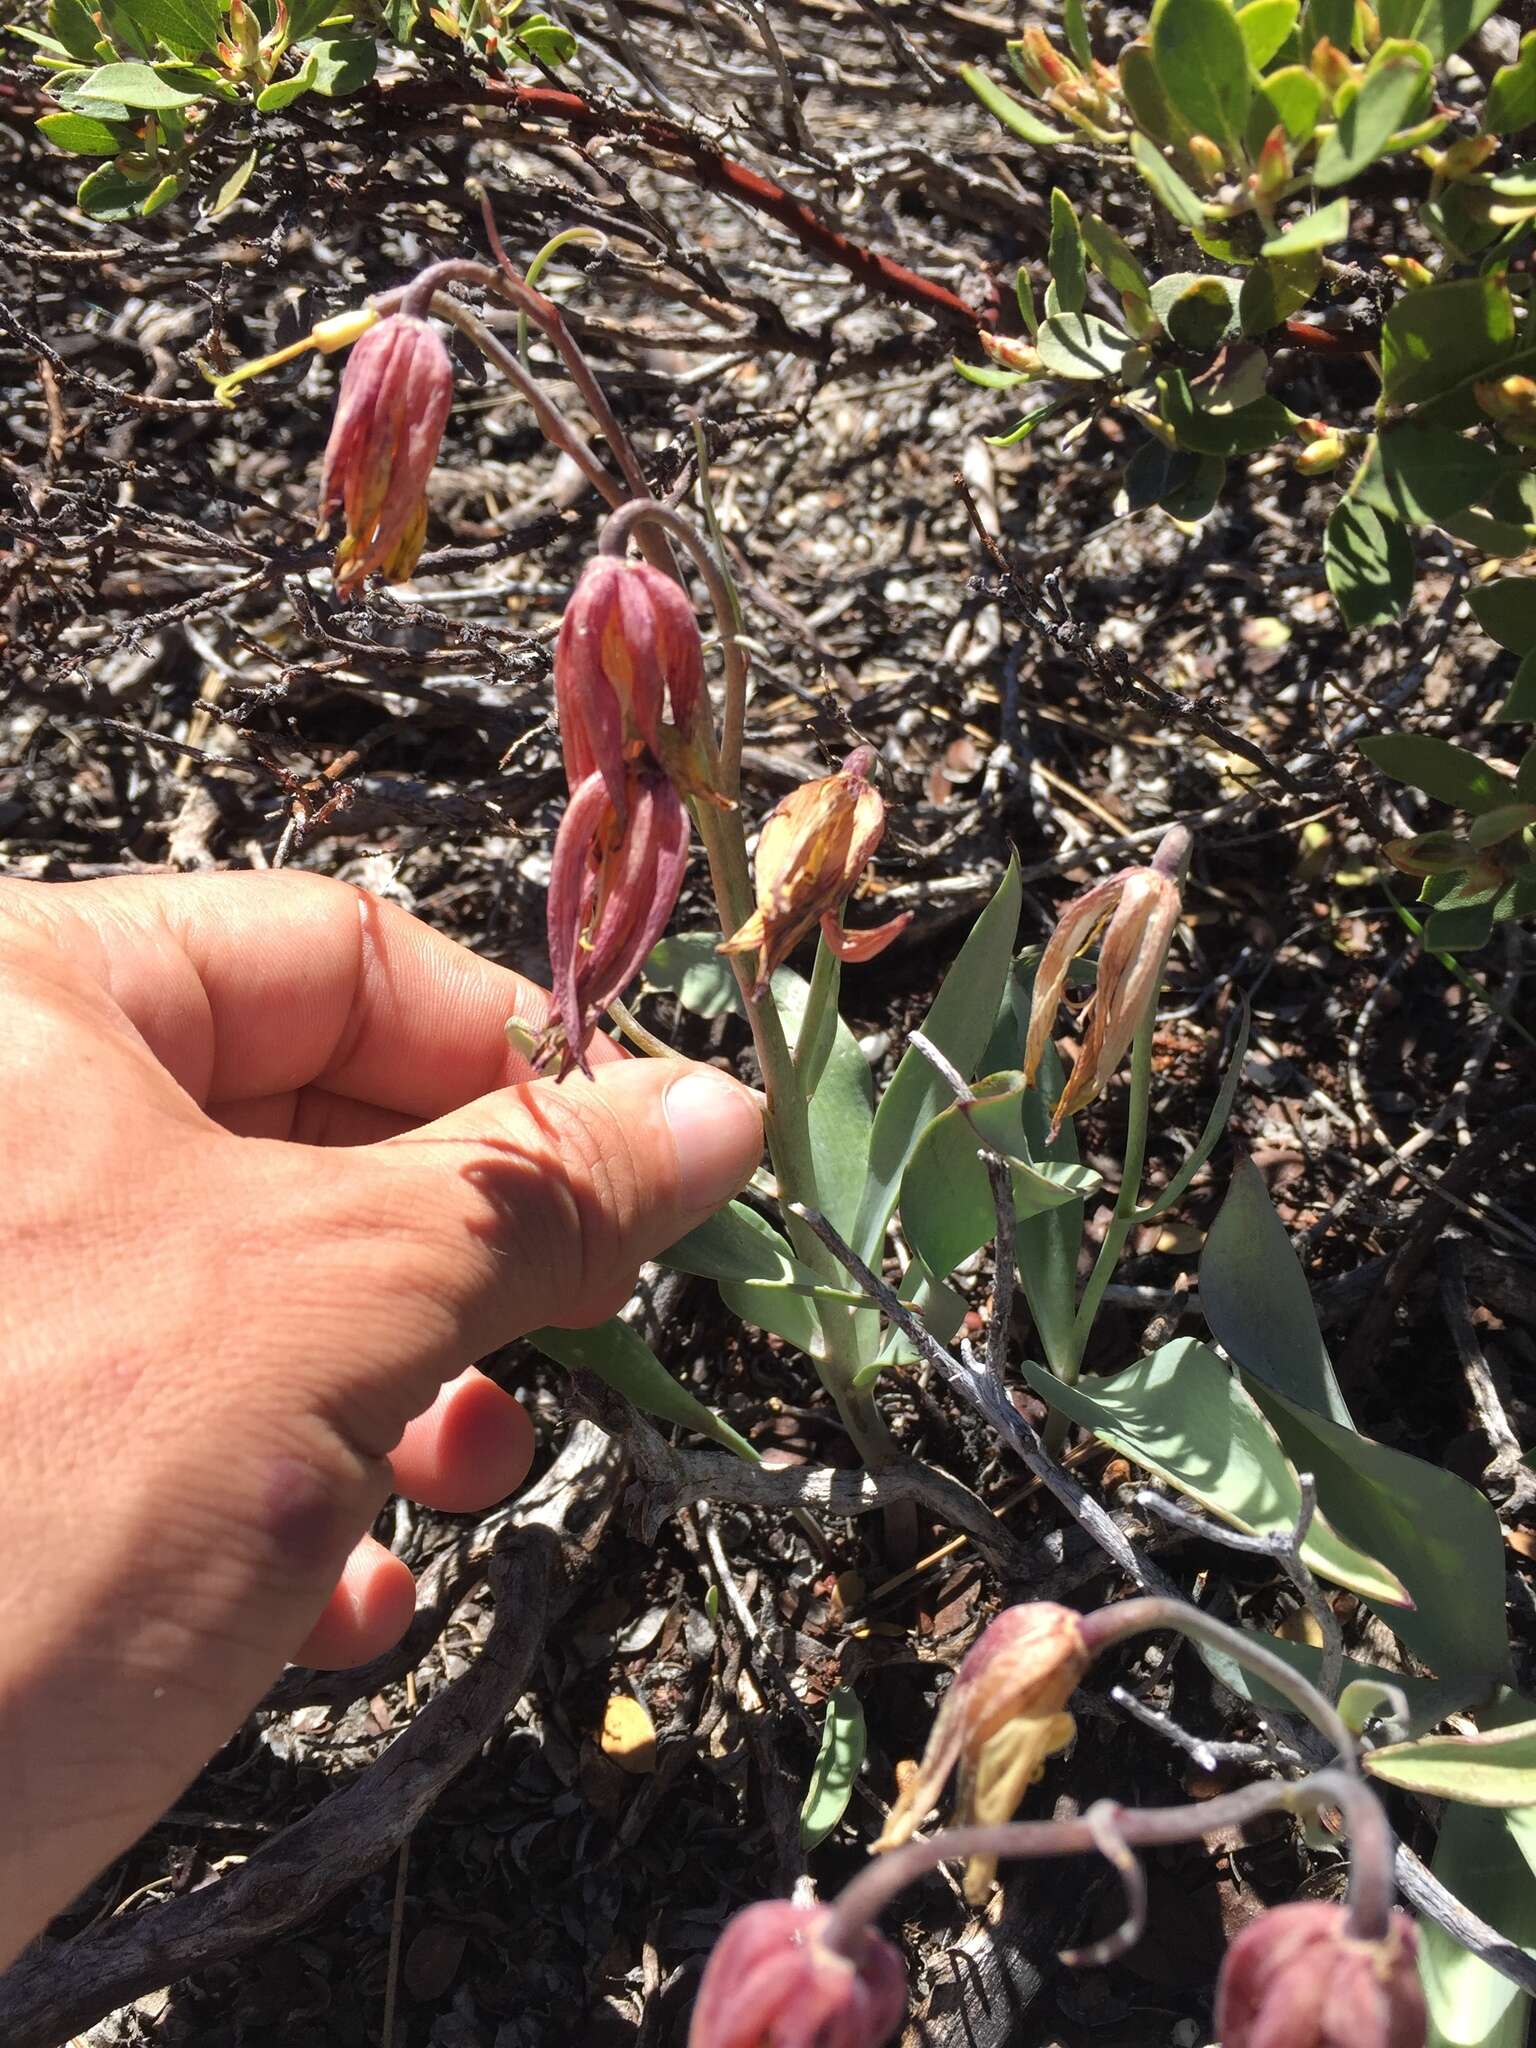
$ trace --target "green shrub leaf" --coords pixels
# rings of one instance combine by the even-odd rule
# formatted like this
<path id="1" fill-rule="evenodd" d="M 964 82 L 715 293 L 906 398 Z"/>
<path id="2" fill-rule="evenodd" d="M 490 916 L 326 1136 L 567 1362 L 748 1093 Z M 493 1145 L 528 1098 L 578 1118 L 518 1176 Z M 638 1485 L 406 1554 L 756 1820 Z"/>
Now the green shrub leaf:
<path id="1" fill-rule="evenodd" d="M 1051 279 L 1051 296 L 1047 304 L 1047 315 L 1081 313 L 1086 289 L 1084 245 L 1076 210 L 1067 195 L 1057 187 L 1050 194 L 1051 226 L 1047 260 Z"/>
<path id="2" fill-rule="evenodd" d="M 1467 1736 L 1437 1735 L 1378 1748 L 1365 1756 L 1365 1769 L 1386 1783 L 1426 1796 L 1488 1807 L 1536 1807 L 1536 1719 Z"/>
<path id="3" fill-rule="evenodd" d="M 1018 98 L 974 66 L 966 64 L 959 67 L 960 76 L 985 108 L 1016 135 L 1038 147 L 1051 147 L 1073 139 L 1068 132 L 1053 127 L 1035 114 Z"/>
<path id="4" fill-rule="evenodd" d="M 1481 628 L 1503 648 L 1523 656 L 1536 649 L 1536 577 L 1503 577 L 1494 581 L 1476 586 L 1468 593 L 1468 603 Z"/>
<path id="5" fill-rule="evenodd" d="M 1293 258 L 1347 240 L 1350 226 L 1350 212 L 1347 198 L 1341 197 L 1292 223 L 1279 234 L 1265 241 L 1260 252 L 1265 258 Z"/>
<path id="6" fill-rule="evenodd" d="M 1400 522 L 1368 505 L 1346 497 L 1335 506 L 1325 529 L 1324 560 L 1327 583 L 1346 625 L 1356 631 L 1402 617 L 1412 596 L 1415 578 L 1415 555 L 1410 535 Z"/>
<path id="7" fill-rule="evenodd" d="M 36 124 L 38 130 L 59 149 L 77 155 L 110 157 L 119 154 L 132 140 L 132 128 L 124 125 L 113 125 L 84 114 L 72 113 L 57 113 L 42 117 Z"/>
<path id="8" fill-rule="evenodd" d="M 1450 430 L 1408 424 L 1384 431 L 1374 439 L 1352 489 L 1358 499 L 1409 524 L 1433 524 L 1454 516 L 1484 498 L 1508 471 L 1508 459 Z"/>
<path id="9" fill-rule="evenodd" d="M 1509 354 L 1515 342 L 1515 320 L 1510 292 L 1504 278 L 1492 275 L 1433 284 L 1400 296 L 1383 322 L 1381 362 L 1384 400 L 1391 405 L 1407 406 L 1445 394 L 1458 385 L 1493 368 Z"/>
<path id="10" fill-rule="evenodd" d="M 1250 66 L 1260 72 L 1277 55 L 1293 32 L 1299 16 L 1299 0 L 1250 0 L 1237 10 L 1236 18 Z"/>
<path id="11" fill-rule="evenodd" d="M 1131 137 L 1131 154 L 1138 170 L 1156 197 L 1173 217 L 1187 227 L 1195 228 L 1203 225 L 1205 214 L 1201 201 L 1182 177 L 1164 157 L 1148 136 L 1138 132 Z"/>
<path id="12" fill-rule="evenodd" d="M 126 107 L 149 111 L 173 110 L 192 105 L 204 94 L 185 90 L 162 72 L 145 63 L 109 63 L 98 68 L 75 87 L 76 97 L 114 102 Z"/>
<path id="13" fill-rule="evenodd" d="M 1318 152 L 1313 175 L 1318 187 L 1329 188 L 1353 179 L 1382 155 L 1391 136 L 1417 119 L 1430 96 L 1431 76 L 1427 59 L 1405 52 L 1373 65 L 1357 94 L 1339 118 L 1333 133 L 1325 138 Z"/>
<path id="14" fill-rule="evenodd" d="M 1521 131 L 1536 122 L 1536 32 L 1522 37 L 1517 61 L 1496 70 L 1489 88 L 1483 116 L 1483 126 L 1487 132 L 1507 136 Z"/>
<path id="15" fill-rule="evenodd" d="M 1248 54 L 1244 36 L 1228 0 L 1157 0 L 1150 20 L 1150 40 L 1154 62 L 1168 100 L 1193 131 L 1206 135 L 1229 152 L 1241 145 L 1251 91 Z"/>

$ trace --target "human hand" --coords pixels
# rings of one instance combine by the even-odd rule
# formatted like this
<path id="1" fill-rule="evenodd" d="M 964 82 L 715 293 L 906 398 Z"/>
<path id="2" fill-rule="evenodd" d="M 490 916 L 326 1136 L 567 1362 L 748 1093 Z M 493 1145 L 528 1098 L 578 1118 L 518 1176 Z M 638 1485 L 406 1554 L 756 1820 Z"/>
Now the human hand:
<path id="1" fill-rule="evenodd" d="M 413 1611 L 410 1571 L 365 1532 L 392 1488 L 447 1510 L 482 1508 L 517 1487 L 532 1455 L 527 1416 L 470 1363 L 529 1328 L 601 1321 L 627 1299 L 637 1267 L 719 1206 L 754 1170 L 763 1135 L 752 1095 L 709 1068 L 623 1057 L 599 1045 L 596 1081 L 537 1082 L 502 1034 L 509 1014 L 543 1025 L 545 994 L 387 905 L 320 876 L 234 874 L 56 886 L 0 881 L 0 1164 L 7 1200 L 0 1254 L 0 1791 L 0 1965 L 101 1867 L 152 1822 L 247 1713 L 288 1658 L 341 1666 L 365 1661 L 399 1638 Z"/>

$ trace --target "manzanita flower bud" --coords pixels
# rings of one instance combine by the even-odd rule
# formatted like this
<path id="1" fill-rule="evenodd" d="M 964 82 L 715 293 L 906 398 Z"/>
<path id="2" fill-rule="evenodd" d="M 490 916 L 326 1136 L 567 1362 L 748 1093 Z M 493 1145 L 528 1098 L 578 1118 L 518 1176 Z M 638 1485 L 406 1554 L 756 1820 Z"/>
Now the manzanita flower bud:
<path id="1" fill-rule="evenodd" d="M 1310 65 L 1313 75 L 1326 94 L 1331 97 L 1342 85 L 1357 77 L 1357 68 L 1329 37 L 1324 36 L 1318 39 L 1313 48 Z"/>
<path id="2" fill-rule="evenodd" d="M 1351 1933 L 1347 1906 L 1323 1901 L 1303 1901 L 1273 1908 L 1252 1921 L 1228 1948 L 1217 1986 L 1215 2025 L 1220 2048 L 1423 2048 L 1428 2028 L 1425 2003 L 1416 1965 L 1416 1933 L 1408 1915 L 1393 1910 L 1384 1940 L 1363 1939 Z"/>
<path id="3" fill-rule="evenodd" d="M 1477 404 L 1487 416 L 1499 422 L 1524 426 L 1536 424 L 1536 380 L 1524 375 L 1510 375 L 1502 378 L 1478 381 L 1473 388 Z"/>
<path id="4" fill-rule="evenodd" d="M 1039 376 L 1044 366 L 1038 349 L 1024 338 L 1001 336 L 989 330 L 979 330 L 978 338 L 984 353 L 1000 367 L 1028 376 Z"/>
<path id="5" fill-rule="evenodd" d="M 614 805 L 622 809 L 626 758 L 643 746 L 687 789 L 691 785 L 680 754 L 692 740 L 702 688 L 702 647 L 696 619 L 688 597 L 673 579 L 646 563 L 601 553 L 587 564 L 563 617 L 556 647 L 554 669 L 560 733 L 568 783 L 573 791 L 595 771 L 601 775 Z M 670 704 L 672 734 L 662 727 L 663 710 Z"/>
<path id="6" fill-rule="evenodd" d="M 1345 438 L 1335 433 L 1316 439 L 1296 457 L 1294 466 L 1299 474 L 1309 477 L 1329 473 L 1344 461 L 1349 451 L 1349 445 Z"/>
<path id="7" fill-rule="evenodd" d="M 1395 254 L 1384 254 L 1380 260 L 1401 287 L 1406 290 L 1422 289 L 1434 283 L 1434 273 L 1417 258 Z"/>
<path id="8" fill-rule="evenodd" d="M 1038 23 L 1030 23 L 1018 40 L 1007 45 L 1009 56 L 1026 85 L 1040 97 L 1045 98 L 1055 90 L 1075 86 L 1082 76 L 1075 63 L 1055 49 L 1045 28 Z"/>
<path id="9" fill-rule="evenodd" d="M 689 821 L 681 799 L 666 773 L 651 760 L 626 761 L 619 802 L 613 801 L 602 773 L 594 770 L 573 791 L 557 832 L 547 899 L 547 929 L 561 1077 L 574 1065 L 591 1075 L 585 1049 L 601 1015 L 632 981 L 663 932 L 680 893 L 688 856 Z"/>
<path id="10" fill-rule="evenodd" d="M 892 1849 L 908 1839 L 932 1809 L 953 1767 L 960 1766 L 953 1822 L 990 1824 L 1011 1819 L 1028 1788 L 1042 1775 L 1045 1759 L 1067 1746 L 1076 1730 L 1064 1707 L 1091 1660 L 1080 1617 L 1071 1609 L 1046 1601 L 1005 1608 L 989 1625 L 962 1662 L 936 1716 L 924 1756 L 890 1814 L 874 1851 Z M 965 1894 L 972 1905 L 983 1903 L 995 1875 L 996 1859 L 977 1856 L 966 1865 Z"/>
<path id="11" fill-rule="evenodd" d="M 1185 148 L 1196 169 L 1202 189 L 1209 189 L 1217 184 L 1225 174 L 1226 162 L 1222 149 L 1214 139 L 1201 133 L 1194 133 L 1186 138 Z"/>
<path id="12" fill-rule="evenodd" d="M 827 945 L 843 960 L 862 962 L 874 957 L 899 935 L 911 918 L 907 912 L 871 930 L 843 931 L 838 913 L 876 851 L 885 830 L 885 805 L 869 777 L 874 761 L 873 749 L 861 746 L 848 756 L 839 772 L 801 785 L 775 807 L 761 827 L 755 858 L 757 909 L 717 950 L 727 954 L 759 953 L 755 992 L 760 994 L 776 969 L 818 920 Z"/>
<path id="13" fill-rule="evenodd" d="M 895 1949 L 873 1928 L 862 1929 L 857 1960 L 827 1946 L 820 1936 L 831 1916 L 831 1909 L 769 1900 L 745 1908 L 727 1923 L 706 1965 L 691 2018 L 687 2048 L 880 2048 L 893 2037 L 905 2014 L 907 1990 L 903 1965 Z"/>
<path id="14" fill-rule="evenodd" d="M 1073 958 L 1107 925 L 1100 951 L 1096 988 L 1082 1016 L 1086 1027 L 1069 1081 L 1053 1108 L 1052 1137 L 1065 1119 L 1096 1098 L 1115 1074 L 1149 1005 L 1155 1004 L 1164 960 L 1179 915 L 1181 890 L 1173 875 L 1188 837 L 1164 861 L 1164 852 L 1174 835 L 1168 834 L 1153 866 L 1127 868 L 1094 884 L 1065 905 L 1036 973 L 1023 1067 L 1027 1086 L 1035 1083 Z"/>
<path id="15" fill-rule="evenodd" d="M 356 344 L 343 372 L 335 417 L 325 453 L 319 519 L 322 532 L 338 507 L 344 508 L 346 530 L 335 559 L 338 592 L 349 597 L 376 570 L 392 581 L 406 580 L 414 569 L 426 537 L 426 484 L 436 460 L 453 393 L 453 365 L 445 345 L 428 319 L 397 312 L 370 326 Z"/>
<path id="16" fill-rule="evenodd" d="M 1294 158 L 1284 124 L 1276 124 L 1269 132 L 1260 149 L 1250 184 L 1257 197 L 1270 201 L 1281 192 L 1294 173 Z"/>

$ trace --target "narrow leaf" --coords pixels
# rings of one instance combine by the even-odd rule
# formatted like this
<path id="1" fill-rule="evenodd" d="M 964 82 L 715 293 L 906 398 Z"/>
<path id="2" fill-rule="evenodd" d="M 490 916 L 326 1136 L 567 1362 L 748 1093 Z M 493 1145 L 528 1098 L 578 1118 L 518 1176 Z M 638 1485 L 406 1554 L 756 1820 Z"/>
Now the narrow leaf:
<path id="1" fill-rule="evenodd" d="M 866 1722 L 862 1706 L 852 1685 L 838 1686 L 828 1697 L 821 1742 L 800 1816 L 801 1847 L 809 1853 L 833 1832 L 847 1808 L 867 1747 Z"/>
<path id="2" fill-rule="evenodd" d="M 677 1381 L 638 1334 L 616 1317 L 593 1328 L 579 1330 L 543 1329 L 528 1333 L 528 1342 L 567 1369 L 587 1369 L 625 1395 L 643 1412 L 706 1436 L 754 1465 L 762 1461 L 750 1443 Z"/>

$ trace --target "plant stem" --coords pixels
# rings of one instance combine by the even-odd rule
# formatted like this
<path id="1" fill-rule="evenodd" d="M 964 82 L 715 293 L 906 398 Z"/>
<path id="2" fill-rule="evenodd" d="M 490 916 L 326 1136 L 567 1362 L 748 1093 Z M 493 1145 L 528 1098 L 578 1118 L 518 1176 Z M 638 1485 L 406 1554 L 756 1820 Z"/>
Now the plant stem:
<path id="1" fill-rule="evenodd" d="M 1267 1780 L 1205 1802 L 1168 1808 L 1113 1809 L 1114 1834 L 1131 1848 L 1155 1848 L 1197 1839 L 1224 1829 L 1241 1827 L 1272 1811 L 1309 1814 L 1336 1804 L 1343 1812 L 1349 1833 L 1351 1866 L 1350 1931 L 1357 1939 L 1380 1940 L 1387 1934 L 1393 1891 L 1393 1843 L 1382 1804 L 1361 1780 L 1336 1770 L 1322 1770 L 1299 1782 Z M 1014 1822 L 955 1828 L 909 1842 L 879 1857 L 853 1878 L 833 1903 L 817 1939 L 838 1952 L 856 1958 L 863 1933 L 900 1892 L 927 1872 L 947 1862 L 973 1858 L 1042 1859 L 1101 1851 L 1093 1823 L 1087 1819 Z"/>
<path id="2" fill-rule="evenodd" d="M 1107 1286 L 1135 1223 L 1146 1149 L 1156 1005 L 1150 1002 L 1136 1030 L 1133 1045 L 1123 1170 L 1115 1204 L 1073 1323 L 1069 1369 L 1059 1374 L 1066 1384 L 1074 1384 L 1078 1379 L 1091 1330 Z"/>
<path id="3" fill-rule="evenodd" d="M 1097 1657 L 1106 1648 L 1129 1637 L 1154 1630 L 1169 1629 L 1224 1652 L 1290 1702 L 1337 1749 L 1341 1770 L 1358 1779 L 1359 1767 L 1354 1737 L 1332 1704 L 1276 1653 L 1183 1600 L 1149 1596 L 1133 1598 L 1084 1616 L 1081 1627 L 1091 1655 Z"/>
<path id="4" fill-rule="evenodd" d="M 800 1261 L 840 1292 L 841 1269 L 818 1238 L 793 1211 L 793 1203 L 816 1211 L 820 1206 L 807 1099 L 771 990 L 755 996 L 753 972 L 743 957 L 729 955 L 750 1026 L 766 1096 L 765 1131 L 790 1238 Z M 630 538 L 653 530 L 678 543 L 695 562 L 708 591 L 720 636 L 724 669 L 724 728 L 740 730 L 745 705 L 747 655 L 736 634 L 729 586 L 703 539 L 681 513 L 650 501 L 625 504 L 606 521 L 598 546 L 604 553 L 622 553 Z M 817 1304 L 823 1349 L 813 1363 L 863 1461 L 874 1471 L 890 1463 L 897 1451 L 869 1392 L 852 1384 L 859 1369 L 855 1309 L 824 1302 Z M 724 810 L 703 799 L 693 800 L 694 817 L 705 848 L 722 934 L 735 933 L 751 914 L 754 900 L 742 818 L 721 766 L 719 787 L 731 806 Z M 714 754 L 713 733 L 706 742 Z"/>

